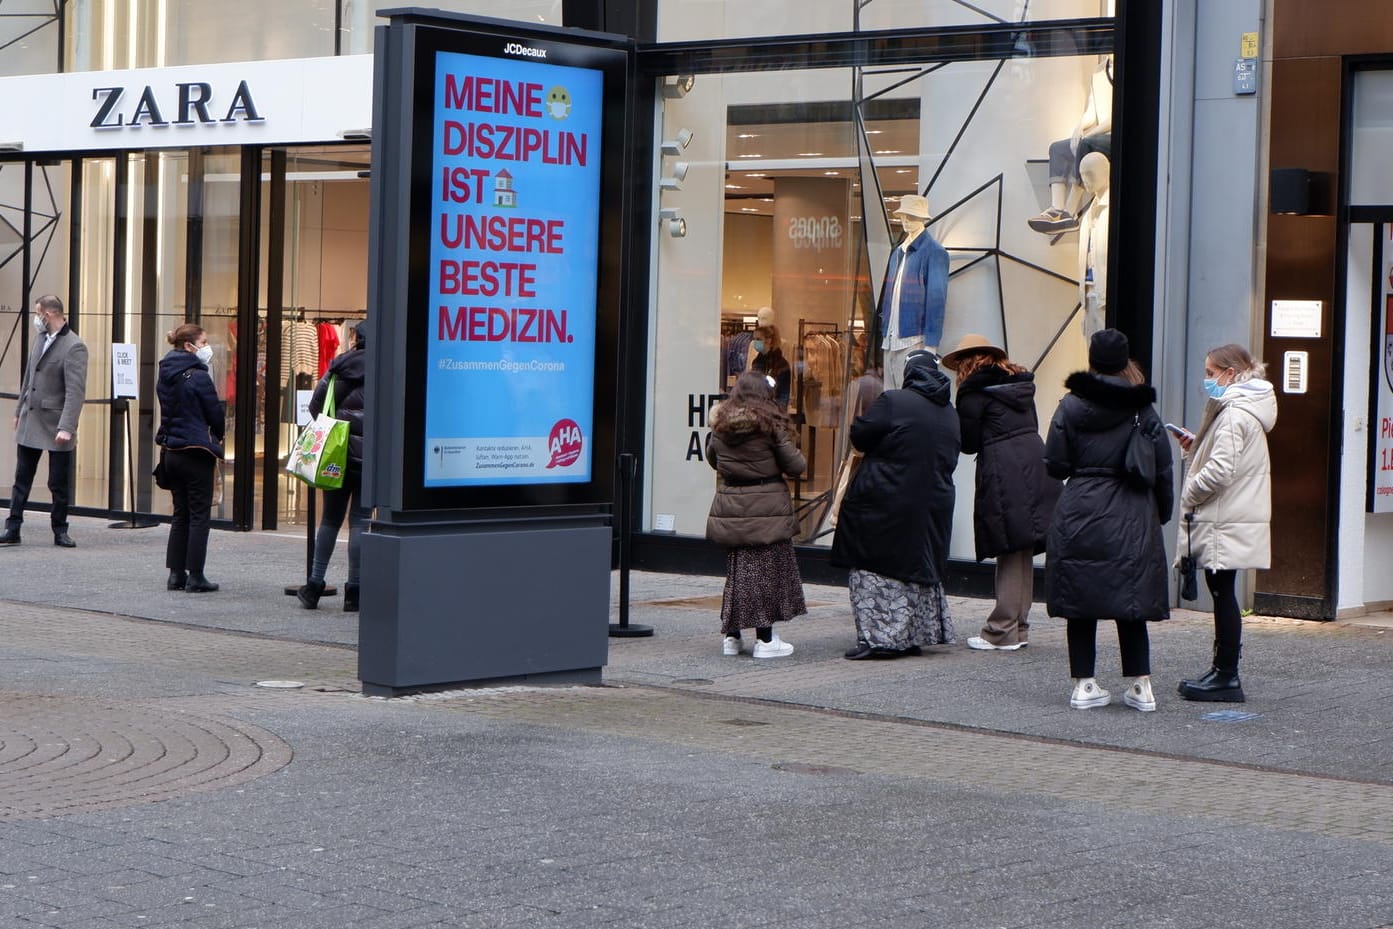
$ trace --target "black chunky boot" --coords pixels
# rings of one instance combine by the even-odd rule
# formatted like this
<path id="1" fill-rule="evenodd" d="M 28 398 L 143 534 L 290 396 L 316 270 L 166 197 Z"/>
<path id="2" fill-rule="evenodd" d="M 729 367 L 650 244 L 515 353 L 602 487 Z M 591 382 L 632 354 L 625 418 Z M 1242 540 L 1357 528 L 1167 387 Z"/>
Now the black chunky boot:
<path id="1" fill-rule="evenodd" d="M 343 612 L 359 612 L 359 585 L 350 583 L 344 585 Z"/>
<path id="2" fill-rule="evenodd" d="M 297 592 L 297 598 L 303 608 L 312 610 L 317 608 L 325 587 L 325 581 L 310 579 L 305 585 L 301 586 Z"/>
<path id="3" fill-rule="evenodd" d="M 187 582 L 187 572 L 179 570 L 171 570 L 167 582 L 167 590 L 174 591 L 181 591 L 185 589 Z"/>
<path id="4" fill-rule="evenodd" d="M 210 581 L 200 572 L 189 572 L 185 588 L 186 592 L 195 593 L 212 592 L 219 590 L 219 585 Z"/>
<path id="5" fill-rule="evenodd" d="M 1196 680 L 1184 680 L 1179 684 L 1178 692 L 1186 700 L 1202 702 L 1222 702 L 1241 703 L 1245 702 L 1245 697 L 1237 671 L 1226 671 L 1215 667 Z"/>

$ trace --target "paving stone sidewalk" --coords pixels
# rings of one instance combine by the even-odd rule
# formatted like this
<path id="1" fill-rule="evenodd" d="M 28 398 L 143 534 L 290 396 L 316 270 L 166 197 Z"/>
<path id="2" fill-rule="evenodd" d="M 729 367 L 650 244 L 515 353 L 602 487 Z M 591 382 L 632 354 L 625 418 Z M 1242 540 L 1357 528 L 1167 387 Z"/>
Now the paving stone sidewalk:
<path id="1" fill-rule="evenodd" d="M 1247 630 L 1245 719 L 1220 723 L 1170 694 L 1175 677 L 1199 667 L 1208 649 L 1208 617 L 1183 613 L 1153 629 L 1159 712 L 1068 710 L 1061 625 L 1039 616 L 1027 651 L 1005 654 L 944 647 L 916 660 L 845 662 L 850 626 L 844 590 L 809 586 L 810 613 L 787 628 L 796 654 L 771 662 L 720 656 L 714 605 L 720 579 L 635 574 L 633 620 L 658 627 L 653 639 L 612 640 L 606 687 L 467 691 L 387 701 L 357 695 L 352 614 L 299 611 L 277 586 L 303 553 L 303 537 L 215 534 L 218 594 L 204 597 L 163 592 L 162 533 L 78 525 L 74 553 L 24 545 L 0 558 L 0 702 L 0 922 L 29 927 L 645 927 L 1058 927 L 1385 927 L 1393 924 L 1393 777 L 1389 777 L 1389 642 L 1379 627 L 1254 620 Z M 953 599 L 960 639 L 976 630 L 987 604 Z M 1115 646 L 1104 632 L 1099 667 L 1108 685 L 1117 680 Z M 302 680 L 297 690 L 257 688 L 266 679 Z"/>

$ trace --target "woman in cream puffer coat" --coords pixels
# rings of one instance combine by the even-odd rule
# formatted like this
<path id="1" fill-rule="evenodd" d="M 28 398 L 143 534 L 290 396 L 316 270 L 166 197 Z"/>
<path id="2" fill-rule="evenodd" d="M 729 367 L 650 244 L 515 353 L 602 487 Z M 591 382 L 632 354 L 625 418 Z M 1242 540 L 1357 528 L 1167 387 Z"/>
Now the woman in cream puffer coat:
<path id="1" fill-rule="evenodd" d="M 1271 467 L 1266 436 L 1276 423 L 1277 407 L 1273 385 L 1264 379 L 1265 367 L 1240 346 L 1231 343 L 1211 350 L 1205 360 L 1205 388 L 1209 396 L 1198 433 L 1191 439 L 1181 439 L 1189 465 L 1181 496 L 1181 522 L 1176 556 L 1192 556 L 1203 572 L 1215 606 L 1215 635 L 1213 668 L 1199 679 L 1182 681 L 1178 690 L 1187 700 L 1243 702 L 1244 696 L 1237 671 L 1241 646 L 1241 616 L 1235 592 L 1237 570 L 1270 567 Z"/>

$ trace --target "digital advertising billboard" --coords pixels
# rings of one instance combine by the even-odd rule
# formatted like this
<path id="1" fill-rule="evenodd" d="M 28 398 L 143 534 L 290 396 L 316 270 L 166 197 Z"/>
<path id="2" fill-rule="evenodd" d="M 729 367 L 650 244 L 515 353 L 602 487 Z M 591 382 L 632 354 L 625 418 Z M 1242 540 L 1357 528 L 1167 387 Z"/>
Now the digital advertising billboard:
<path id="1" fill-rule="evenodd" d="M 403 491 L 407 509 L 611 502 L 613 480 L 615 379 L 621 249 L 625 51 L 530 34 L 419 30 L 415 49 L 410 267 Z"/>

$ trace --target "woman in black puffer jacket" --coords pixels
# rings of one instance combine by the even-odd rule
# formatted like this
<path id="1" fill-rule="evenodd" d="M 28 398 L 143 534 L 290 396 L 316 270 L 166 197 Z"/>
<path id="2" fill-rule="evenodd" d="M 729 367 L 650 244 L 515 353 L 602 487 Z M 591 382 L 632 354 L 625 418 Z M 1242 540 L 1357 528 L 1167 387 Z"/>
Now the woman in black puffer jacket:
<path id="1" fill-rule="evenodd" d="M 1065 382 L 1070 392 L 1059 402 L 1046 440 L 1045 459 L 1050 475 L 1067 481 L 1055 511 L 1047 543 L 1046 590 L 1048 615 L 1065 618 L 1073 692 L 1070 706 L 1080 709 L 1107 705 L 1111 695 L 1094 680 L 1097 621 L 1105 617 L 1116 620 L 1124 675 L 1130 679 L 1123 702 L 1143 712 L 1154 710 L 1146 622 L 1167 619 L 1169 612 L 1166 554 L 1161 527 L 1170 517 L 1173 504 L 1172 451 L 1153 405 L 1156 395 L 1130 357 L 1127 339 L 1120 331 L 1108 329 L 1093 334 L 1089 351 L 1090 372 L 1074 372 Z M 1151 488 L 1140 487 L 1128 478 L 1125 466 L 1127 447 L 1135 429 L 1140 431 L 1154 457 L 1155 479 Z"/>
<path id="2" fill-rule="evenodd" d="M 943 365 L 958 374 L 957 407 L 961 426 L 962 454 L 975 454 L 974 534 L 976 559 L 995 558 L 995 606 L 978 635 L 967 638 L 968 647 L 981 650 L 1015 650 L 1028 645 L 1029 615 L 1033 599 L 1034 555 L 1044 551 L 1047 533 L 1062 485 L 1046 473 L 1036 411 L 1034 374 L 1011 362 L 1004 351 L 979 335 L 966 335 L 957 349 L 943 358 Z"/>
<path id="3" fill-rule="evenodd" d="M 173 496 L 172 520 L 167 545 L 168 589 L 199 593 L 216 591 L 219 587 L 204 576 L 216 465 L 224 456 L 225 414 L 209 373 L 208 362 L 213 355 L 203 328 L 187 322 L 168 333 L 166 338 L 173 348 L 159 362 L 159 376 L 156 389 L 161 415 L 156 441 L 161 447 L 160 466 L 164 473 L 164 483 Z"/>
<path id="4" fill-rule="evenodd" d="M 311 419 L 325 408 L 330 385 L 334 391 L 335 408 L 334 417 L 349 422 L 347 465 L 343 483 L 339 489 L 323 490 L 323 507 L 316 535 L 310 576 L 297 593 L 298 602 L 306 609 L 316 609 L 325 588 L 327 570 L 345 515 L 349 519 L 348 575 L 344 588 L 343 611 L 358 612 L 360 597 L 360 548 L 361 534 L 369 519 L 369 513 L 360 503 L 363 459 L 366 353 L 366 319 L 355 326 L 355 341 L 352 349 L 334 358 L 312 395 L 309 407 Z"/>
<path id="5" fill-rule="evenodd" d="M 794 649 L 773 632 L 773 623 L 807 613 L 792 540 L 799 530 L 785 477 L 798 477 L 806 468 L 805 458 L 795 445 L 788 417 L 776 406 L 773 379 L 753 370 L 740 375 L 728 398 L 713 409 L 705 456 L 720 475 L 706 525 L 706 538 L 729 547 L 721 617 L 724 655 L 738 655 L 742 652 L 741 629 L 755 628 L 757 639 L 751 654 L 756 658 L 785 657 Z"/>

